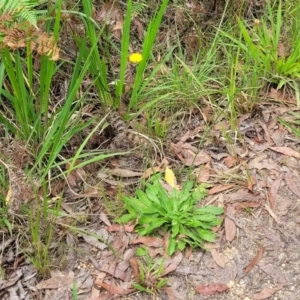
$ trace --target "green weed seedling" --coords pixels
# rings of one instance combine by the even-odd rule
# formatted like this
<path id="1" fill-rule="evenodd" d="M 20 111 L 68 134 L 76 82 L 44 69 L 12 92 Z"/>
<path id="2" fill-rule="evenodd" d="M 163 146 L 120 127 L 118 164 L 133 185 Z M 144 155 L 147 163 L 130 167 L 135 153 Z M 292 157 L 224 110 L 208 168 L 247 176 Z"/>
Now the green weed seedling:
<path id="1" fill-rule="evenodd" d="M 197 208 L 196 203 L 207 195 L 205 188 L 201 185 L 193 189 L 193 182 L 187 181 L 181 191 L 173 188 L 170 194 L 164 189 L 160 182 L 160 175 L 156 174 L 150 178 L 149 182 L 144 183 L 145 191 L 138 189 L 135 197 L 124 197 L 125 207 L 128 213 L 117 219 L 117 222 L 124 223 L 134 220 L 136 223 L 136 230 L 141 236 L 157 234 L 157 230 L 161 229 L 166 232 L 171 232 L 170 236 L 168 250 L 168 254 L 171 255 L 177 250 L 183 250 L 188 245 L 194 248 L 203 246 L 203 241 L 213 242 L 215 238 L 215 234 L 211 231 L 212 227 L 219 225 L 223 220 L 217 216 L 223 214 L 223 208 L 219 207 L 211 206 Z"/>
<path id="2" fill-rule="evenodd" d="M 136 252 L 136 256 L 143 258 L 141 259 L 137 259 L 139 275 L 138 273 L 138 278 L 136 278 L 137 282 L 133 283 L 134 289 L 152 294 L 156 294 L 158 290 L 164 287 L 168 283 L 168 279 L 161 277 L 164 270 L 164 259 L 160 258 L 154 261 L 149 255 L 148 250 L 144 247 L 139 247 Z"/>

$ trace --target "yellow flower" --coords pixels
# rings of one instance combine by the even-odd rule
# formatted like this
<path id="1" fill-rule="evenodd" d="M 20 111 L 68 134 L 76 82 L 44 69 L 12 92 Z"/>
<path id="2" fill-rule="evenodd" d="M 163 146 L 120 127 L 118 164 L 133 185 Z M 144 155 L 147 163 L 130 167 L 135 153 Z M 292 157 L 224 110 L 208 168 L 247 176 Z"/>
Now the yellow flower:
<path id="1" fill-rule="evenodd" d="M 172 170 L 167 167 L 166 166 L 165 173 L 165 180 L 171 187 L 176 189 L 179 190 L 179 186 L 177 185 L 177 181 L 175 175 Z"/>
<path id="2" fill-rule="evenodd" d="M 141 53 L 133 53 L 129 55 L 129 61 L 133 63 L 137 64 L 142 61 L 143 58 Z"/>

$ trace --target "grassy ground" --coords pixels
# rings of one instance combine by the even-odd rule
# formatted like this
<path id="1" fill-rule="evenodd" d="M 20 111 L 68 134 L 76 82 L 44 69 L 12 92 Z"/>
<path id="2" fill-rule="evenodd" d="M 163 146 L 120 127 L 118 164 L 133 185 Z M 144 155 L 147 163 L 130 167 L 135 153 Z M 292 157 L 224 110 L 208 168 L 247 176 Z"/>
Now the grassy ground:
<path id="1" fill-rule="evenodd" d="M 105 211 L 112 221 L 122 217 L 126 210 L 122 198 L 124 194 L 133 195 L 141 180 L 127 186 L 125 181 L 119 180 L 110 181 L 97 175 L 105 168 L 140 171 L 142 176 L 146 169 L 156 168 L 161 172 L 165 171 L 164 158 L 174 171 L 180 184 L 188 179 L 193 181 L 193 166 L 180 163 L 171 150 L 186 130 L 202 126 L 202 133 L 196 146 L 198 150 L 222 142 L 232 149 L 232 156 L 236 156 L 236 146 L 244 143 L 239 124 L 243 115 L 255 115 L 265 100 L 278 102 L 282 101 L 279 91 L 295 99 L 293 106 L 300 105 L 299 85 L 300 57 L 300 4 L 299 0 L 279 1 L 205 1 L 201 5 L 196 1 L 137 1 L 97 3 L 61 1 L 54 3 L 45 1 L 24 3 L 12 1 L 0 7 L 1 56 L 0 67 L 1 96 L 0 101 L 0 225 L 4 239 L 17 238 L 18 250 L 16 256 L 28 259 L 37 269 L 41 277 L 48 276 L 54 265 L 59 265 L 63 271 L 67 247 L 64 240 L 70 235 L 86 234 L 101 239 L 99 235 L 89 232 L 89 225 L 99 210 Z M 218 140 L 210 140 L 209 133 L 219 123 Z M 300 116 L 295 115 L 295 124 L 285 123 L 299 136 L 297 125 Z M 174 240 L 170 239 L 169 252 L 175 252 Z M 117 160 L 130 152 L 123 165 Z M 66 199 L 73 199 L 72 208 L 65 204 Z M 203 233 L 199 240 L 213 241 Z M 174 228 L 174 217 L 171 221 L 173 233 L 181 230 Z M 175 246 L 182 251 L 186 243 Z M 202 246 L 193 240 L 192 246 Z M 211 219 L 212 225 L 218 225 Z M 3 277 L 7 273 L 2 269 Z"/>

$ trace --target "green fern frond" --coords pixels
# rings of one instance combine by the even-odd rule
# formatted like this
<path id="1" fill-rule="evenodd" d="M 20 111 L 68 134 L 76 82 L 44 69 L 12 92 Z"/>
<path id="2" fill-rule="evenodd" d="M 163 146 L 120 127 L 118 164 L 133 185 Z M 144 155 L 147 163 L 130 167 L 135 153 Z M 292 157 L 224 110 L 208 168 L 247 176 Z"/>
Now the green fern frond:
<path id="1" fill-rule="evenodd" d="M 132 4 L 132 17 L 135 17 L 143 13 L 146 8 L 148 7 L 147 5 L 147 1 L 143 0 L 138 0 L 140 1 L 134 2 Z"/>
<path id="2" fill-rule="evenodd" d="M 33 26 L 37 27 L 37 25 L 38 16 L 39 11 L 34 9 L 41 4 L 41 2 L 37 0 L 0 0 L 0 13 L 1 15 L 6 14 L 13 16 L 13 18 L 17 19 L 21 19 L 21 21 L 26 21 L 33 25 Z"/>

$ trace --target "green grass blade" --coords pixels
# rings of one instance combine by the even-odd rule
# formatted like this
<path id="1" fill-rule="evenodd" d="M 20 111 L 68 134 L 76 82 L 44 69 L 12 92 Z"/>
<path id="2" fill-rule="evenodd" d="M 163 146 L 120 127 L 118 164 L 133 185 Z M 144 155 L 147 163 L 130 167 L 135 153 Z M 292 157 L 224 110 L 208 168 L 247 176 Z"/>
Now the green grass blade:
<path id="1" fill-rule="evenodd" d="M 89 67 L 90 61 L 88 58 L 85 62 L 82 68 L 81 65 L 83 57 L 83 53 L 86 46 L 83 42 L 78 55 L 71 81 L 67 94 L 67 99 L 66 97 L 65 103 L 61 110 L 53 121 L 51 128 L 46 137 L 37 157 L 36 162 L 32 170 L 36 168 L 40 164 L 47 153 L 49 153 L 49 157 L 47 161 L 47 164 L 44 168 L 43 173 L 40 177 L 44 178 L 52 166 L 61 149 L 67 141 L 72 135 L 70 130 L 68 136 L 63 136 L 67 125 L 72 115 L 72 111 L 76 110 L 76 105 L 72 110 L 71 107 L 76 97 L 76 92 L 77 92 L 84 77 Z"/>
<path id="2" fill-rule="evenodd" d="M 109 89 L 106 74 L 107 73 L 105 60 L 100 58 L 100 55 L 98 49 L 98 42 L 104 30 L 104 25 L 98 34 L 96 32 L 96 26 L 92 18 L 92 2 L 88 1 L 82 0 L 83 10 L 85 14 L 85 18 L 83 20 L 85 24 L 87 32 L 87 36 L 91 44 L 91 48 L 87 56 L 91 56 L 91 61 L 93 62 L 90 66 L 90 71 L 97 89 L 99 95 L 102 100 L 106 105 L 110 105 L 113 103 Z"/>
<path id="3" fill-rule="evenodd" d="M 128 0 L 127 3 L 127 8 L 123 27 L 122 40 L 121 47 L 120 76 L 120 80 L 116 87 L 116 97 L 115 106 L 119 107 L 120 108 L 121 103 L 121 99 L 123 92 L 123 87 L 125 78 L 125 74 L 128 58 L 129 41 L 130 37 L 130 28 L 132 13 L 132 0 Z"/>
<path id="4" fill-rule="evenodd" d="M 168 2 L 168 0 L 163 0 L 163 1 L 159 10 L 156 16 L 150 21 L 143 45 L 143 49 L 142 54 L 143 58 L 141 62 L 138 64 L 136 74 L 134 85 L 131 98 L 129 105 L 128 104 L 129 109 L 136 107 L 138 100 L 137 94 L 140 87 L 144 79 L 144 73 L 152 48 L 153 45 L 155 41 L 159 26 L 160 26 L 162 18 L 166 9 Z"/>

